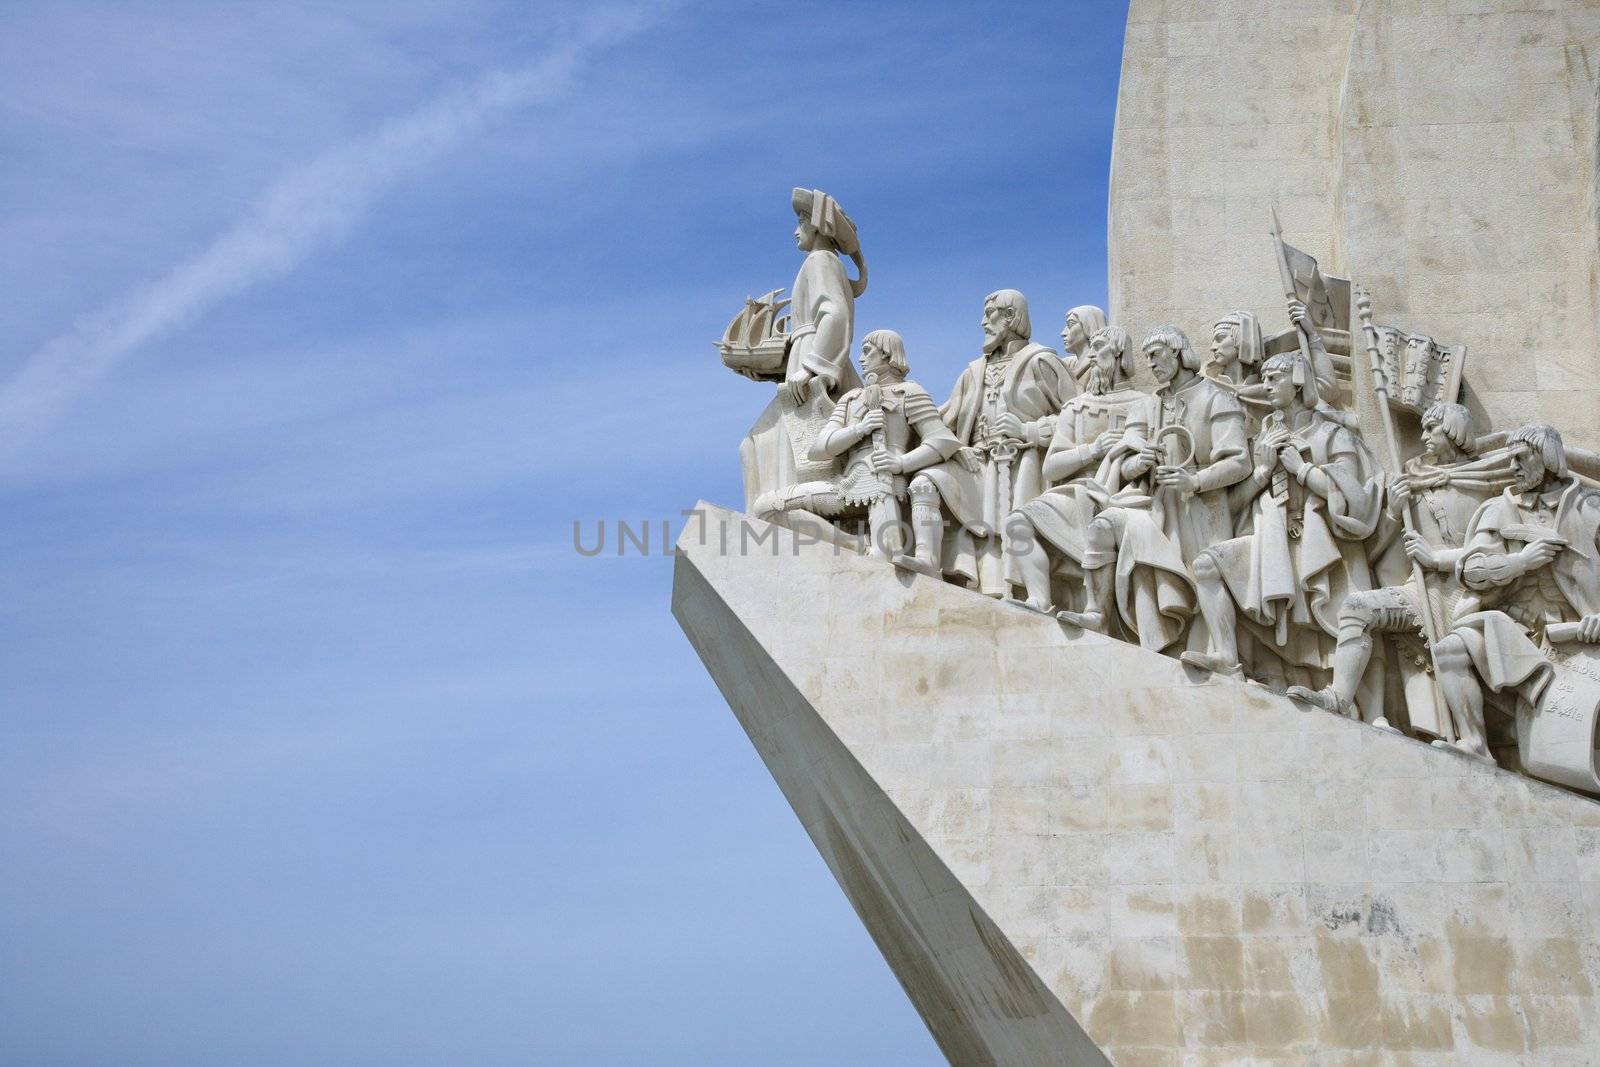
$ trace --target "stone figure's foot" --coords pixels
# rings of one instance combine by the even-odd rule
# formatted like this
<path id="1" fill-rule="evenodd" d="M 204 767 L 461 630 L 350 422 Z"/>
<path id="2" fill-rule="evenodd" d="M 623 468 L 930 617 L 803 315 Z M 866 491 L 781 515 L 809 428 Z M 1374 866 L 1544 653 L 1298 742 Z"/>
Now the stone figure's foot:
<path id="1" fill-rule="evenodd" d="M 1189 666 L 1221 675 L 1236 680 L 1244 680 L 1242 666 L 1238 663 L 1227 660 L 1217 654 L 1194 651 L 1184 651 L 1180 657 L 1180 661 Z"/>
<path id="2" fill-rule="evenodd" d="M 1014 602 L 1020 606 L 1032 611 L 1044 614 L 1053 614 L 1054 610 L 1052 605 L 1045 601 L 1035 598 L 1030 597 L 1025 599 L 1019 599 Z"/>
<path id="3" fill-rule="evenodd" d="M 1103 633 L 1105 622 L 1104 613 L 1096 611 L 1089 611 L 1081 612 L 1065 610 L 1056 613 L 1056 617 L 1061 621 L 1088 631 Z"/>
<path id="4" fill-rule="evenodd" d="M 894 566 L 935 578 L 942 578 L 939 568 L 933 561 L 909 554 L 899 554 L 890 559 Z"/>
<path id="5" fill-rule="evenodd" d="M 1446 741 L 1442 739 L 1436 739 L 1431 742 L 1432 746 L 1455 751 L 1469 758 L 1492 766 L 1496 765 L 1494 759 L 1486 750 L 1482 751 L 1475 748 L 1468 742 L 1460 740 L 1453 742 Z"/>
<path id="6" fill-rule="evenodd" d="M 1330 688 L 1315 690 L 1305 686 L 1296 685 L 1288 688 L 1286 695 L 1292 700 L 1332 713 L 1347 717 L 1355 717 L 1355 710 L 1351 702 L 1342 699 Z"/>
<path id="7" fill-rule="evenodd" d="M 1383 730 L 1403 735 L 1403 731 L 1391 723 L 1383 716 L 1379 716 L 1370 725 Z"/>

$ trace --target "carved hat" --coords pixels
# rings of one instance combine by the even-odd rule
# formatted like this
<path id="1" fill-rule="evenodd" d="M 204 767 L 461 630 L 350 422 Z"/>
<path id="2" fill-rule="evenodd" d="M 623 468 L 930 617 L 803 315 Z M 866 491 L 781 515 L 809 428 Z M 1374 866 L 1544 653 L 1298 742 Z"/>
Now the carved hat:
<path id="1" fill-rule="evenodd" d="M 1218 319 L 1216 324 L 1231 323 L 1239 325 L 1239 363 L 1245 367 L 1255 367 L 1261 363 L 1264 352 L 1264 343 L 1261 329 L 1258 319 L 1252 312 L 1240 310 Z"/>
<path id="2" fill-rule="evenodd" d="M 810 224 L 822 234 L 832 240 L 840 252 L 846 255 L 855 255 L 860 249 L 859 238 L 854 223 L 834 198 L 820 190 L 812 190 L 796 187 L 792 194 L 792 206 L 799 219 Z"/>

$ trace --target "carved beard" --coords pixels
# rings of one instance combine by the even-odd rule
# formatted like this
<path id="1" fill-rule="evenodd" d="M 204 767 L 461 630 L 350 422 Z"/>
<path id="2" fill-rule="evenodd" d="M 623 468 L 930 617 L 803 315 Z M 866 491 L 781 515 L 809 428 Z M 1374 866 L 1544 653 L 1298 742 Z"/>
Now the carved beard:
<path id="1" fill-rule="evenodd" d="M 1086 389 L 1089 394 L 1102 395 L 1108 392 L 1108 381 L 1098 365 L 1091 363 L 1086 382 Z"/>

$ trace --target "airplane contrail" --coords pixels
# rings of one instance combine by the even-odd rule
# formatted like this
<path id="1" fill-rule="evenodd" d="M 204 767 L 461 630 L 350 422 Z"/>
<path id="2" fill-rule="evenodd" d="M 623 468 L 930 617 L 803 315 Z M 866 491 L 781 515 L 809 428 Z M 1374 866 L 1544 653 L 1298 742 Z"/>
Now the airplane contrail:
<path id="1" fill-rule="evenodd" d="M 260 282 L 284 275 L 317 250 L 349 234 L 384 190 L 474 135 L 496 117 L 517 108 L 554 100 L 569 90 L 575 73 L 591 53 L 640 29 L 655 16 L 643 8 L 617 9 L 589 22 L 582 32 L 526 66 L 488 73 L 466 87 L 445 94 L 408 113 L 387 120 L 368 135 L 331 150 L 284 176 L 264 193 L 231 228 L 151 284 L 131 292 L 83 320 L 33 353 L 0 392 L 0 437 L 14 445 L 41 429 L 66 403 L 100 379 L 141 346 L 188 323 L 224 299 Z"/>

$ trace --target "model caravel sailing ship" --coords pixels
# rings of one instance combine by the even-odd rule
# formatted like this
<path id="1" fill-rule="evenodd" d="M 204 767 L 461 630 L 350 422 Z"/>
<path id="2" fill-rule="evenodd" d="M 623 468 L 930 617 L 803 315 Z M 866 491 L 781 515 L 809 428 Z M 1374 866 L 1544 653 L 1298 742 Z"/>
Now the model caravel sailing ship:
<path id="1" fill-rule="evenodd" d="M 790 300 L 780 298 L 782 288 L 773 290 L 759 298 L 747 298 L 744 306 L 730 322 L 717 346 L 725 366 L 753 380 L 778 382 L 784 379 L 791 321 L 786 312 Z"/>

